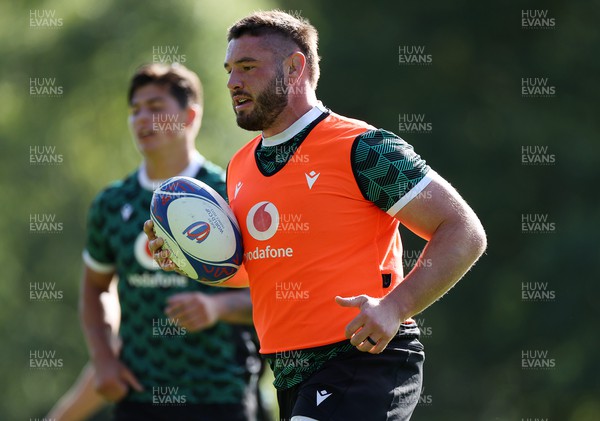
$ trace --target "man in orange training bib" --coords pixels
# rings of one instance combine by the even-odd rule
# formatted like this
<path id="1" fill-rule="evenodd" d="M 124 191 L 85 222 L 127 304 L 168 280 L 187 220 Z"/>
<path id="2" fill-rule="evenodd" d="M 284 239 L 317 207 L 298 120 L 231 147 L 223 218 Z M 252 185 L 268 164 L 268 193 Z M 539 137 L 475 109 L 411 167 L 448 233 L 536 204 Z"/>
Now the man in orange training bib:
<path id="1" fill-rule="evenodd" d="M 476 215 L 450 184 L 430 168 L 411 146 L 393 133 L 335 114 L 318 101 L 315 92 L 319 75 L 316 29 L 307 21 L 279 11 L 257 12 L 238 21 L 229 29 L 225 68 L 238 126 L 263 132 L 239 150 L 228 165 L 227 194 L 242 231 L 245 251 L 244 264 L 249 276 L 254 320 L 263 353 L 274 370 L 281 419 L 294 421 L 323 420 L 349 421 L 408 420 L 418 402 L 422 381 L 423 347 L 418 340 L 419 330 L 412 318 L 442 296 L 466 273 L 486 248 L 486 235 Z M 428 242 L 420 258 L 433 264 L 418 264 L 404 277 L 402 266 L 402 246 L 398 228 L 400 222 Z M 146 223 L 146 230 L 156 259 L 166 271 L 176 269 Z"/>

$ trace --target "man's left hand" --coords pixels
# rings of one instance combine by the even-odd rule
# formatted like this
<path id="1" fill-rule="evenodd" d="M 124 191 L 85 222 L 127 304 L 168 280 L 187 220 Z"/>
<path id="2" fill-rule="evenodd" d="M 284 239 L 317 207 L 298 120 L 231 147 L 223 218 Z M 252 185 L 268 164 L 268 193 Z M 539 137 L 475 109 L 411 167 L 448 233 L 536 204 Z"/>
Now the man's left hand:
<path id="1" fill-rule="evenodd" d="M 381 353 L 398 331 L 402 321 L 398 311 L 393 302 L 389 302 L 382 299 L 373 298 L 366 295 L 362 295 L 354 297 L 336 297 L 336 303 L 344 307 L 355 307 L 360 309 L 360 313 L 346 326 L 345 335 L 358 350 L 375 354 Z"/>

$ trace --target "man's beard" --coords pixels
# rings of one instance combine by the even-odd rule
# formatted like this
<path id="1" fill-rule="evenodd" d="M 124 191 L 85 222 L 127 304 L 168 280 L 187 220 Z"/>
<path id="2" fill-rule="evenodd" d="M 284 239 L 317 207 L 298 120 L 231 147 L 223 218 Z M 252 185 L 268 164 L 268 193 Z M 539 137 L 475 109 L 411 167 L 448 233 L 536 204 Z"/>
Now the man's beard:
<path id="1" fill-rule="evenodd" d="M 283 67 L 281 65 L 277 70 L 276 74 L 271 80 L 267 86 L 254 100 L 254 106 L 252 111 L 239 114 L 236 113 L 236 120 L 239 127 L 246 130 L 253 131 L 260 131 L 269 128 L 275 121 L 288 104 L 288 99 L 285 90 L 280 89 L 284 79 Z"/>

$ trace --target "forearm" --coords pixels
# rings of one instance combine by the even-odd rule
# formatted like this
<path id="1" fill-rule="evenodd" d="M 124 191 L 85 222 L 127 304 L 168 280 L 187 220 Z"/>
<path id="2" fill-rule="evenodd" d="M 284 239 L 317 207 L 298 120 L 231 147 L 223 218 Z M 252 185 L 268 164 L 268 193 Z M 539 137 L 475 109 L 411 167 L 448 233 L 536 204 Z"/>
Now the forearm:
<path id="1" fill-rule="evenodd" d="M 111 347 L 111 326 L 106 322 L 105 311 L 101 301 L 100 296 L 105 290 L 88 282 L 83 281 L 79 307 L 81 324 L 85 336 L 89 351 L 91 360 L 94 361 L 101 359 L 114 358 L 114 353 Z"/>
<path id="2" fill-rule="evenodd" d="M 242 324 L 252 324 L 252 306 L 249 291 L 248 289 L 243 289 L 230 292 L 221 293 L 214 296 L 218 305 L 219 313 L 219 320 L 231 323 Z"/>
<path id="3" fill-rule="evenodd" d="M 107 402 L 94 390 L 94 368 L 88 363 L 83 370 L 76 382 L 66 394 L 59 400 L 46 417 L 48 419 L 59 419 L 62 421 L 80 420 L 85 419 L 101 408 Z"/>
<path id="4" fill-rule="evenodd" d="M 394 301 L 402 320 L 406 319 L 420 313 L 441 297 L 458 282 L 484 252 L 486 247 L 486 239 L 484 230 L 476 216 L 472 214 L 470 218 L 461 218 L 446 221 L 439 226 L 424 249 L 415 266 L 402 282 L 386 298 Z"/>

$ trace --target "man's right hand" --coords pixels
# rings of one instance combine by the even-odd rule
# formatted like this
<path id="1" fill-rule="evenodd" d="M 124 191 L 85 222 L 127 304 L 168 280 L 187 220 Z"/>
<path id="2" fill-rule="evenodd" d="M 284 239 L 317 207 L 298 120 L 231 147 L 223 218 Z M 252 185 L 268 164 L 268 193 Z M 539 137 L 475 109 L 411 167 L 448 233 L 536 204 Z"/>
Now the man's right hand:
<path id="1" fill-rule="evenodd" d="M 129 391 L 130 387 L 139 392 L 143 392 L 143 387 L 133 373 L 128 369 L 126 365 L 116 358 L 101 362 L 94 362 L 96 377 L 96 391 L 100 394 L 107 400 L 113 402 L 119 401 L 125 397 Z"/>
<path id="2" fill-rule="evenodd" d="M 148 238 L 149 242 L 149 247 L 154 259 L 159 265 L 162 270 L 167 271 L 175 271 L 184 276 L 188 276 L 185 273 L 181 271 L 169 257 L 169 250 L 163 250 L 164 240 L 160 237 L 156 237 L 154 230 L 154 225 L 152 220 L 147 220 L 144 224 L 144 231 Z"/>

